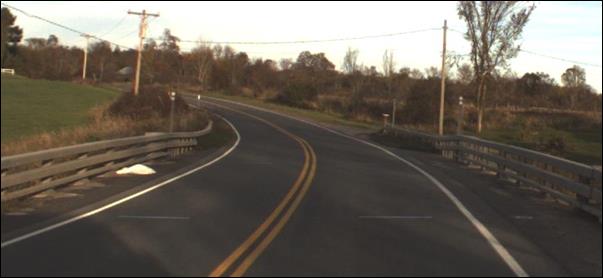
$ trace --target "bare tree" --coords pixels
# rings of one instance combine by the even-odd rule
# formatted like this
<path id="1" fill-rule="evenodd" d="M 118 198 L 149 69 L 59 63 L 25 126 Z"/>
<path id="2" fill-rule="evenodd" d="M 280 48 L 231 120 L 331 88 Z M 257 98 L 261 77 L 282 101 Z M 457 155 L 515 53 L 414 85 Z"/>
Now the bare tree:
<path id="1" fill-rule="evenodd" d="M 391 50 L 387 50 L 384 52 L 382 66 L 384 75 L 387 80 L 388 86 L 388 92 L 391 96 L 392 92 L 392 86 L 393 76 L 395 73 L 395 64 L 393 52 Z"/>
<path id="2" fill-rule="evenodd" d="M 111 44 L 105 41 L 100 41 L 90 45 L 89 50 L 91 62 L 94 70 L 92 72 L 95 80 L 104 81 L 105 71 L 106 67 L 107 67 L 111 60 L 112 53 Z M 48 42 L 52 41 L 49 38 Z"/>
<path id="3" fill-rule="evenodd" d="M 203 90 L 207 89 L 208 78 L 212 68 L 214 60 L 213 56 L 213 52 L 211 48 L 204 44 L 200 44 L 191 51 L 191 56 L 196 74 L 196 80 L 200 83 Z"/>
<path id="4" fill-rule="evenodd" d="M 360 70 L 357 62 L 358 58 L 359 50 L 355 49 L 348 48 L 348 49 L 344 58 L 343 64 L 342 66 L 343 72 L 347 73 L 348 74 L 352 74 Z"/>
<path id="5" fill-rule="evenodd" d="M 586 87 L 586 74 L 583 68 L 576 65 L 572 66 L 574 67 L 569 68 L 562 74 L 561 79 L 562 84 L 566 87 L 566 91 L 568 95 L 571 109 L 576 109 L 576 105 L 578 101 L 579 92 Z"/>
<path id="6" fill-rule="evenodd" d="M 506 67 L 509 60 L 515 57 L 520 49 L 516 42 L 520 37 L 524 27 L 527 23 L 530 16 L 535 7 L 533 3 L 526 6 L 517 1 L 460 1 L 457 8 L 459 17 L 467 22 L 467 31 L 465 38 L 471 42 L 471 52 L 470 56 L 474 71 L 474 75 L 478 82 L 477 97 L 478 118 L 477 125 L 477 133 L 481 134 L 484 115 L 487 83 L 493 71 L 498 67 Z"/>
<path id="7" fill-rule="evenodd" d="M 457 70 L 457 79 L 463 84 L 467 85 L 471 83 L 474 79 L 473 72 L 471 66 L 471 65 L 464 63 L 466 64 L 461 65 Z"/>

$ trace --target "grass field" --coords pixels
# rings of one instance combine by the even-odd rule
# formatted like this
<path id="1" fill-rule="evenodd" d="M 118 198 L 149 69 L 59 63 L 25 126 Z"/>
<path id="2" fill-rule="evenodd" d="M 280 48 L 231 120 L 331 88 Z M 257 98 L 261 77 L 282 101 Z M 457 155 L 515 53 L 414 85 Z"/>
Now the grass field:
<path id="1" fill-rule="evenodd" d="M 591 165 L 601 165 L 602 159 L 602 130 L 600 127 L 595 129 L 567 129 L 563 130 L 548 128 L 538 131 L 542 137 L 547 137 L 547 135 L 564 137 L 567 147 L 563 152 L 547 152 L 553 155 L 562 157 L 571 160 Z M 309 110 L 301 109 L 241 96 L 230 96 L 217 92 L 208 93 L 204 91 L 203 95 L 236 101 L 273 110 L 294 116 L 301 117 L 323 123 L 330 124 L 336 124 L 348 126 L 375 129 L 382 127 L 382 123 L 367 123 L 355 121 L 347 119 L 341 115 L 332 114 Z M 531 143 L 527 143 L 521 140 L 521 135 L 522 129 L 510 127 L 509 128 L 490 130 L 485 130 L 482 137 L 486 139 L 507 144 L 538 150 L 537 144 Z"/>
<path id="2" fill-rule="evenodd" d="M 1 139 L 3 144 L 24 137 L 44 132 L 55 131 L 84 124 L 89 121 L 89 112 L 92 107 L 110 102 L 117 97 L 119 93 L 115 91 L 67 82 L 36 80 L 15 76 L 16 77 L 2 75 L 1 84 Z"/>
<path id="3" fill-rule="evenodd" d="M 550 154 L 562 157 L 570 160 L 592 165 L 602 165 L 602 128 L 587 130 L 562 130 L 547 128 L 542 130 L 538 131 L 544 138 L 556 136 L 564 138 L 567 145 L 566 150 L 559 152 L 544 151 Z M 527 143 L 521 140 L 521 130 L 517 128 L 505 128 L 507 129 L 490 130 L 486 130 L 483 135 L 484 138 L 490 140 L 531 149 L 539 150 L 538 144 L 532 143 Z"/>

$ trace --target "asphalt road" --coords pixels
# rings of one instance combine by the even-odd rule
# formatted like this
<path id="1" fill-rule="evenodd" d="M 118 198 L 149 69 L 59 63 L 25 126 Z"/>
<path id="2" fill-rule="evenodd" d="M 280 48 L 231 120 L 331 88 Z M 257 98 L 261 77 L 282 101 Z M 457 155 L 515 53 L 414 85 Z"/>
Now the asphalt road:
<path id="1" fill-rule="evenodd" d="M 481 209 L 483 200 L 424 171 L 422 167 L 390 152 L 318 127 L 277 115 L 215 100 L 205 100 L 204 105 L 232 122 L 240 134 L 240 143 L 229 155 L 207 167 L 138 197 L 78 221 L 3 247 L 1 258 L 1 276 L 350 276 L 565 276 L 569 274 L 558 262 L 505 220 L 499 212 Z"/>

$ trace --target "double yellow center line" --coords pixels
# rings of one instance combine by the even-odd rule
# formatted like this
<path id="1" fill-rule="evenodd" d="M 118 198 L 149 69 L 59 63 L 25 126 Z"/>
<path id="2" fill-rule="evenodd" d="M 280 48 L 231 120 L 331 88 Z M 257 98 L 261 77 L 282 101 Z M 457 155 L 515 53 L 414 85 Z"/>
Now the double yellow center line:
<path id="1" fill-rule="evenodd" d="M 312 147 L 303 139 L 264 119 L 245 112 L 236 110 L 220 105 L 212 104 L 256 119 L 274 128 L 282 133 L 298 142 L 303 150 L 305 158 L 304 165 L 298 177 L 286 195 L 279 204 L 258 228 L 236 249 L 208 275 L 211 277 L 220 277 L 230 274 L 231 277 L 242 277 L 264 251 L 283 229 L 299 206 L 310 187 L 314 178 L 316 172 L 317 162 L 315 153 Z"/>

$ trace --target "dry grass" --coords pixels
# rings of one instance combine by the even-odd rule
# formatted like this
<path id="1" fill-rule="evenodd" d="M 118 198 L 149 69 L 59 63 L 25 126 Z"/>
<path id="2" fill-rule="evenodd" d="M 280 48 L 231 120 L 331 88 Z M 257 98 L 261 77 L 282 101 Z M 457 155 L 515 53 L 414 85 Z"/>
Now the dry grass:
<path id="1" fill-rule="evenodd" d="M 158 116 L 136 121 L 125 117 L 121 117 L 107 116 L 106 110 L 108 105 L 103 106 L 98 106 L 91 110 L 90 115 L 91 120 L 89 124 L 78 127 L 65 129 L 55 132 L 47 132 L 23 138 L 23 139 L 1 144 L 1 152 L 2 156 L 6 156 L 36 151 L 66 146 L 91 142 L 125 137 L 142 135 L 147 132 L 167 132 L 169 128 L 169 118 L 163 118 Z M 206 112 L 191 111 L 187 113 L 178 115 L 175 119 L 175 131 L 192 131 L 199 130 L 205 127 L 209 118 Z"/>

